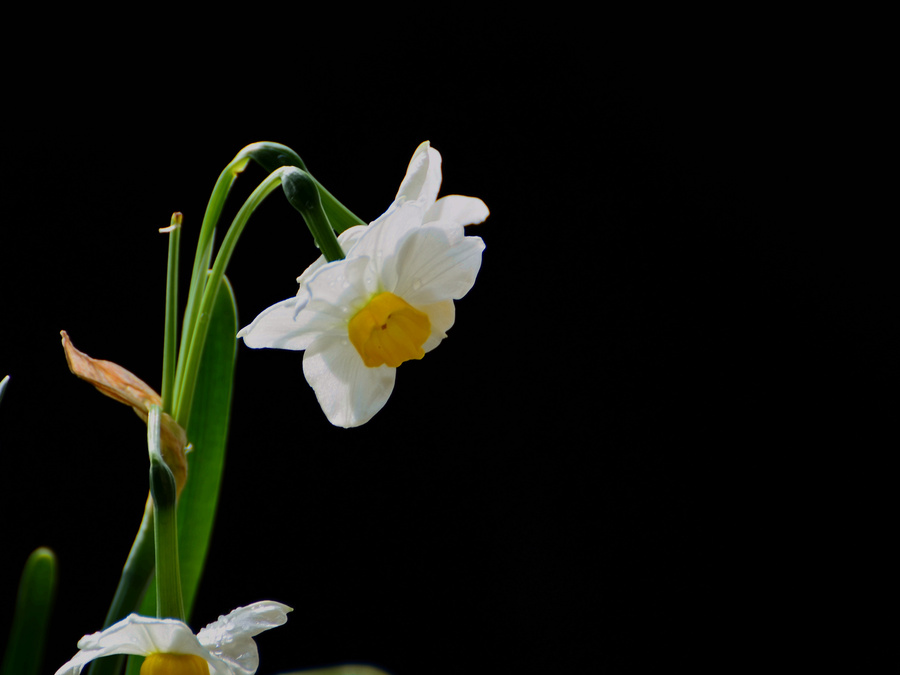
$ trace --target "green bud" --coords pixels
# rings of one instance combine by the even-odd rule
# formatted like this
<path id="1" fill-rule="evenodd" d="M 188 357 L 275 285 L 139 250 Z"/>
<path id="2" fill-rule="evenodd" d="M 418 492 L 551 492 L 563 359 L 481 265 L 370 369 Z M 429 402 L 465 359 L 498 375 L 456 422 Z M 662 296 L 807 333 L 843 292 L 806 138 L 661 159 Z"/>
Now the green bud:
<path id="1" fill-rule="evenodd" d="M 157 605 L 157 617 L 162 618 L 172 618 L 185 620 L 185 616 L 179 566 L 176 507 L 177 503 L 177 493 L 175 480 L 162 455 L 160 443 L 160 428 L 161 408 L 157 405 L 151 405 L 148 417 L 148 447 L 150 458 L 150 490 L 153 503 Z"/>
<path id="2" fill-rule="evenodd" d="M 175 478 L 172 472 L 162 459 L 153 457 L 150 464 L 150 493 L 157 508 L 162 509 L 175 509 L 177 497 Z"/>
<path id="3" fill-rule="evenodd" d="M 323 206 L 317 183 L 306 171 L 293 167 L 287 167 L 282 174 L 282 187 L 289 202 L 300 212 L 315 240 L 316 244 L 329 262 L 344 258 L 344 253 L 340 246 Z"/>
<path id="4" fill-rule="evenodd" d="M 242 154 L 251 158 L 270 173 L 283 166 L 291 166 L 306 170 L 305 164 L 296 152 L 284 145 L 271 142 L 258 142 L 245 147 Z"/>

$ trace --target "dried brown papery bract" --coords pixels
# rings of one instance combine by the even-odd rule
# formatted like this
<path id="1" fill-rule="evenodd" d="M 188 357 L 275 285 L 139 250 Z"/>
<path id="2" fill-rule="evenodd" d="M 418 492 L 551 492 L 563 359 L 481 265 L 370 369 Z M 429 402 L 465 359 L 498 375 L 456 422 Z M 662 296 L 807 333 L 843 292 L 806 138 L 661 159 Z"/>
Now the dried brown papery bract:
<path id="1" fill-rule="evenodd" d="M 90 383 L 102 393 L 129 406 L 146 422 L 152 405 L 162 406 L 161 397 L 147 384 L 128 370 L 110 361 L 95 359 L 76 349 L 65 331 L 61 331 L 62 342 L 70 371 L 78 377 Z M 174 475 L 179 496 L 187 479 L 187 463 L 185 452 L 187 442 L 185 430 L 179 425 L 164 411 L 161 416 L 161 440 L 163 457 Z"/>

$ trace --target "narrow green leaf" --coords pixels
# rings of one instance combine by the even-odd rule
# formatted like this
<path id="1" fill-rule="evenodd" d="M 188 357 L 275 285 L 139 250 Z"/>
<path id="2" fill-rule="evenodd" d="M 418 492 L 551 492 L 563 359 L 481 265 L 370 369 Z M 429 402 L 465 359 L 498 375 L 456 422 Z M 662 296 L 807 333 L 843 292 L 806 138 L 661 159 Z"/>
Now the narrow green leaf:
<path id="1" fill-rule="evenodd" d="M 21 577 L 11 633 L 0 671 L 0 675 L 35 675 L 39 672 L 43 656 L 48 622 L 55 596 L 57 577 L 57 566 L 55 554 L 48 548 L 38 548 L 31 554 L 26 563 Z"/>
<path id="2" fill-rule="evenodd" d="M 188 455 L 188 479 L 178 503 L 178 540 L 181 580 L 185 613 L 189 621 L 204 567 L 211 537 L 223 470 L 231 404 L 236 351 L 237 313 L 233 291 L 227 278 L 223 277 L 210 320 L 206 344 L 202 355 L 191 414 L 187 427 L 187 436 L 193 448 Z M 155 583 L 153 579 L 139 613 L 146 616 L 156 616 Z M 127 673 L 138 674 L 142 658 L 130 657 Z"/>
<path id="3" fill-rule="evenodd" d="M 223 276 L 212 315 L 199 371 L 192 409 L 187 428 L 187 435 L 194 448 L 188 456 L 189 464 L 188 480 L 180 499 L 178 508 L 179 545 L 181 553 L 181 569 L 185 611 L 189 621 L 208 551 L 223 472 L 229 424 L 237 343 L 236 336 L 238 330 L 237 311 L 233 291 L 227 277 Z"/>
<path id="4" fill-rule="evenodd" d="M 177 311 L 179 286 L 178 281 L 178 273 L 180 258 L 180 242 L 182 215 L 179 211 L 171 216 L 170 226 L 160 231 L 169 233 L 167 264 L 167 276 L 165 306 L 163 364 L 161 394 L 164 410 L 171 410 L 172 406 L 177 360 L 178 311 Z"/>
<path id="5" fill-rule="evenodd" d="M 178 534 L 182 585 L 185 613 L 189 620 L 208 549 L 223 471 L 231 402 L 236 348 L 237 318 L 233 290 L 224 276 L 211 317 L 206 344 L 203 351 L 194 398 L 195 403 L 187 426 L 187 435 L 193 449 L 188 454 L 188 479 L 178 503 Z M 140 614 L 153 616 L 156 608 L 153 602 L 154 592 L 147 592 Z"/>

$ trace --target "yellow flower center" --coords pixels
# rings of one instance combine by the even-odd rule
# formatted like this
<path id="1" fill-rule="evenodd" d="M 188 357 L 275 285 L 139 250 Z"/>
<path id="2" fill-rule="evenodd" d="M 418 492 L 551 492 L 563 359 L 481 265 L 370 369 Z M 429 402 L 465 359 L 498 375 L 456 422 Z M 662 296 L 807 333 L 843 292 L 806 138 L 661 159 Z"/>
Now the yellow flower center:
<path id="1" fill-rule="evenodd" d="M 153 653 L 146 657 L 140 669 L 140 675 L 209 675 L 210 671 L 207 661 L 199 656 L 186 654 Z"/>
<path id="2" fill-rule="evenodd" d="M 413 359 L 421 359 L 425 353 L 422 346 L 431 333 L 430 321 L 426 314 L 414 308 L 401 298 L 389 292 L 382 292 L 371 299 L 350 321 L 348 327 L 349 339 L 362 358 L 365 365 L 372 368 L 385 364 L 391 367 L 397 367 L 405 361 Z"/>

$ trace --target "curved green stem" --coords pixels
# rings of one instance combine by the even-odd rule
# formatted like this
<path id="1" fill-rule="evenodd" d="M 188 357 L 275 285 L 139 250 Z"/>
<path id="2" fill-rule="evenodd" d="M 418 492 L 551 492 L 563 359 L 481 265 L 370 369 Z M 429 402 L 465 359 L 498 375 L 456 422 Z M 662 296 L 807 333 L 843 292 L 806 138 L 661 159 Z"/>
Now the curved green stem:
<path id="1" fill-rule="evenodd" d="M 211 270 L 206 277 L 203 291 L 192 325 L 186 321 L 183 329 L 182 350 L 179 361 L 184 364 L 179 374 L 173 416 L 179 425 L 186 427 L 190 414 L 194 388 L 199 367 L 211 312 L 219 286 L 237 242 L 251 215 L 267 196 L 281 185 L 281 178 L 284 168 L 279 168 L 262 181 L 244 203 L 232 223 L 220 247 Z"/>
<path id="2" fill-rule="evenodd" d="M 306 172 L 315 183 L 321 196 L 322 205 L 335 232 L 340 233 L 354 225 L 367 224 L 341 203 L 316 180 L 309 172 L 299 155 L 290 148 L 281 144 L 269 142 L 258 142 L 245 147 L 242 152 L 251 158 L 270 173 L 284 166 L 290 166 L 298 168 Z"/>
<path id="3" fill-rule="evenodd" d="M 201 227 L 196 250 L 184 316 L 182 335 L 178 352 L 178 361 L 174 380 L 177 384 L 183 381 L 188 346 L 192 337 L 192 328 L 196 323 L 200 310 L 201 297 L 205 289 L 207 273 L 212 255 L 214 237 L 216 226 L 224 206 L 225 201 L 233 183 L 237 177 L 246 167 L 250 158 L 245 148 L 224 168 L 217 180 L 210 198 Z M 166 410 L 171 413 L 174 408 L 175 400 L 172 407 Z M 177 398 L 179 392 L 175 391 L 173 395 Z"/>
<path id="4" fill-rule="evenodd" d="M 335 232 L 340 233 L 351 227 L 358 225 L 366 225 L 367 223 L 358 217 L 334 197 L 331 193 L 326 190 L 318 180 L 311 176 L 312 180 L 316 183 L 320 194 L 322 205 Z"/>
<path id="5" fill-rule="evenodd" d="M 281 144 L 269 142 L 252 143 L 242 149 L 221 173 L 215 185 L 201 226 L 184 316 L 183 327 L 174 379 L 173 399 L 170 408 L 168 402 L 166 408 L 182 426 L 186 423 L 190 412 L 193 383 L 201 354 L 205 332 L 204 323 L 208 323 L 208 311 L 214 301 L 219 282 L 229 259 L 235 242 L 253 209 L 276 187 L 275 178 L 286 167 L 295 167 L 307 171 L 304 162 L 292 149 Z M 215 229 L 231 186 L 238 175 L 243 172 L 251 158 L 271 173 L 250 197 L 234 221 L 216 257 L 216 266 L 221 261 L 220 270 L 207 275 L 212 254 Z M 318 188 L 321 204 L 331 228 L 338 234 L 352 226 L 366 223 L 342 204 L 313 177 L 308 174 Z"/>

